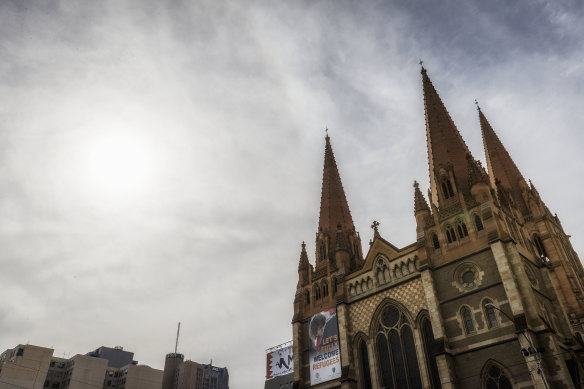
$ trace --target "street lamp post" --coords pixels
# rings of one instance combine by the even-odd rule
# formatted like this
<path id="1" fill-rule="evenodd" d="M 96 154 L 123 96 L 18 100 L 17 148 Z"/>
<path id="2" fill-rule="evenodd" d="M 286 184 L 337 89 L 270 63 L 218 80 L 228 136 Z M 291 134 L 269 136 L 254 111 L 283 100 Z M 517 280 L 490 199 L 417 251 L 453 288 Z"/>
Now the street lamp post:
<path id="1" fill-rule="evenodd" d="M 537 368 L 536 370 L 538 375 L 540 375 L 543 382 L 545 388 L 549 389 L 549 387 L 543 370 L 541 366 L 541 358 L 540 354 L 537 350 L 532 341 L 526 328 L 519 332 L 524 336 L 527 341 L 529 345 L 529 349 L 522 349 L 521 351 L 524 356 L 527 356 L 533 354 L 535 358 Z M 501 313 L 506 317 L 512 322 L 515 322 L 509 315 L 491 303 L 487 303 L 485 306 L 495 309 Z"/>

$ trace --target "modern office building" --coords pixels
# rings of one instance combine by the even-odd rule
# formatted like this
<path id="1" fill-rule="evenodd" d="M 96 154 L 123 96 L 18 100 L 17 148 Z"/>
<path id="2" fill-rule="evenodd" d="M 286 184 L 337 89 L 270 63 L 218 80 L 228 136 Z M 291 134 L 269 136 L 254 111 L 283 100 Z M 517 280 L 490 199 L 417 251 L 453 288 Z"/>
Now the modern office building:
<path id="1" fill-rule="evenodd" d="M 43 389 L 45 382 L 45 378 L 49 370 L 53 349 L 30 345 L 24 345 L 20 344 L 12 349 L 7 350 L 0 355 L 0 388 L 12 388 Z"/>
<path id="2" fill-rule="evenodd" d="M 139 365 L 133 359 L 133 353 L 124 351 L 121 347 L 112 348 L 102 347 L 86 355 L 78 354 L 70 358 L 52 357 L 53 349 L 29 345 L 19 345 L 13 349 L 9 350 L 0 355 L 0 389 L 18 388 L 35 389 L 80 389 L 99 388 L 108 389 L 112 388 L 121 389 L 160 389 L 162 385 L 162 371 L 145 365 Z"/>
<path id="3" fill-rule="evenodd" d="M 172 353 L 166 355 L 162 389 L 229 389 L 229 376 L 227 367 L 222 368 L 206 364 L 202 364 L 188 360 L 184 362 L 184 355 L 176 353 Z"/>

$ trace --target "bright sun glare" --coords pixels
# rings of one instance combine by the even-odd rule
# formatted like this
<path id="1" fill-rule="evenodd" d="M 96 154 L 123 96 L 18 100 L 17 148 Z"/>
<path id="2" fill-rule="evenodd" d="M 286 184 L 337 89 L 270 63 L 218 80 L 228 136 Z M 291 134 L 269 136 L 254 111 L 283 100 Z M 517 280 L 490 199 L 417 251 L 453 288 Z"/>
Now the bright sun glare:
<path id="1" fill-rule="evenodd" d="M 135 196 L 141 191 L 145 190 L 148 185 L 152 168 L 151 156 L 146 143 L 137 138 L 126 135 L 112 135 L 94 143 L 86 151 L 85 157 L 86 165 L 85 173 L 89 185 L 96 194 L 118 197 Z"/>

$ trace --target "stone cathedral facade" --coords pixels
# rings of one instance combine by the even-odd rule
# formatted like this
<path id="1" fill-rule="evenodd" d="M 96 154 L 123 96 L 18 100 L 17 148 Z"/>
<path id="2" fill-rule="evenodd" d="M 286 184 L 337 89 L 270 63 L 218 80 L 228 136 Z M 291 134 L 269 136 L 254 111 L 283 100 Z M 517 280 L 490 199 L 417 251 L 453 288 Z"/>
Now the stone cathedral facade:
<path id="1" fill-rule="evenodd" d="M 293 332 L 295 388 L 444 388 L 498 389 L 519 388 L 584 388 L 583 352 L 584 316 L 584 270 L 557 216 L 550 211 L 531 182 L 525 180 L 479 107 L 478 112 L 488 171 L 471 154 L 423 67 L 422 78 L 429 166 L 430 190 L 426 199 L 415 182 L 413 197 L 414 216 L 416 221 L 416 241 L 400 249 L 381 236 L 374 221 L 374 237 L 366 254 L 354 225 L 328 135 L 326 139 L 319 225 L 316 235 L 315 264 L 311 264 L 303 243 L 298 268 L 298 285 L 294 300 Z M 321 312 L 332 312 L 336 312 L 340 360 L 340 375 L 332 380 L 311 385 L 311 318 Z"/>

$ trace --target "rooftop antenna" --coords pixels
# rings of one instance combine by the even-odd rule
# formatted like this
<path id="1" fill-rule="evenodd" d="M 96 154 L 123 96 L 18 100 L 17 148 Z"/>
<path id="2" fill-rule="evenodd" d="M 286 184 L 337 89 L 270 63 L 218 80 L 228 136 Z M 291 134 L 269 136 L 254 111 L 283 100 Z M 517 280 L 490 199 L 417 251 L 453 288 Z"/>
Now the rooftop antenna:
<path id="1" fill-rule="evenodd" d="M 177 349 L 179 336 L 180 330 L 180 322 L 178 322 L 177 334 L 176 338 L 175 349 L 175 354 L 177 353 Z"/>

